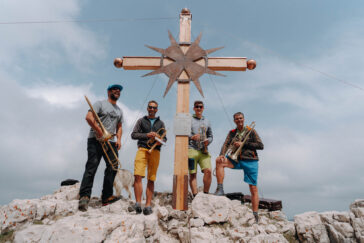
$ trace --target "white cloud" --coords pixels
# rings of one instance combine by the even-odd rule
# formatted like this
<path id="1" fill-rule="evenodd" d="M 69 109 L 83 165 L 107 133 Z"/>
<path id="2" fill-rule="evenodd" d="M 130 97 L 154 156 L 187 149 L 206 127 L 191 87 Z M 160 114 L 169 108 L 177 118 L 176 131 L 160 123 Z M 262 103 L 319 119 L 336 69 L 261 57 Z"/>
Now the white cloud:
<path id="1" fill-rule="evenodd" d="M 60 62 L 69 62 L 81 69 L 89 68 L 88 65 L 93 63 L 94 58 L 103 58 L 105 54 L 104 48 L 99 48 L 103 40 L 89 30 L 80 26 L 76 23 L 70 22 L 65 23 L 53 24 L 28 24 L 6 25 L 2 25 L 2 35 L 7 37 L 0 39 L 0 63 L 12 68 L 17 67 L 21 69 L 21 66 L 27 63 L 32 64 L 36 57 L 37 61 L 42 60 L 44 65 L 51 65 Z M 71 20 L 78 16 L 80 12 L 80 4 L 78 0 L 56 1 L 42 1 L 38 0 L 34 1 L 14 1 L 8 0 L 2 2 L 2 13 L 1 18 L 10 22 L 33 21 L 64 20 Z M 57 48 L 62 48 L 56 52 L 53 50 Z M 23 62 L 19 63 L 20 59 Z"/>
<path id="2" fill-rule="evenodd" d="M 81 102 L 84 102 L 84 95 L 90 93 L 91 85 L 83 86 L 64 85 L 54 84 L 56 83 L 50 84 L 46 84 L 45 83 L 30 87 L 26 91 L 27 95 L 32 98 L 38 98 L 43 100 L 47 102 L 51 105 L 60 106 L 67 108 L 73 108 L 80 105 Z"/>

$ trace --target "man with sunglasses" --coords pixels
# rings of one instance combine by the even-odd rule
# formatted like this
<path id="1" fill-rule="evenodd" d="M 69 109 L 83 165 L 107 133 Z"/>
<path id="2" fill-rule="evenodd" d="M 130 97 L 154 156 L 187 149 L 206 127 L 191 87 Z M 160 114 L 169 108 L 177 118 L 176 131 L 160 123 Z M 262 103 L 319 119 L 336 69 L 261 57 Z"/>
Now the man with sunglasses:
<path id="1" fill-rule="evenodd" d="M 259 202 L 258 193 L 257 181 L 258 173 L 258 157 L 257 150 L 262 150 L 264 146 L 257 132 L 253 129 L 250 134 L 244 145 L 243 145 L 241 153 L 238 156 L 238 162 L 235 161 L 226 156 L 225 155 L 228 149 L 231 144 L 237 148 L 242 145 L 242 141 L 233 141 L 235 136 L 241 134 L 245 133 L 247 128 L 244 125 L 244 113 L 238 112 L 233 115 L 234 121 L 237 127 L 229 132 L 223 145 L 221 149 L 219 157 L 216 160 L 216 176 L 218 185 L 216 190 L 215 195 L 222 196 L 224 195 L 223 185 L 224 175 L 224 168 L 227 167 L 233 169 L 239 169 L 244 171 L 244 181 L 249 184 L 249 188 L 251 193 L 252 210 L 257 224 L 258 222 L 258 206 Z"/>
<path id="2" fill-rule="evenodd" d="M 86 116 L 86 121 L 91 127 L 89 134 L 87 145 L 88 157 L 86 164 L 85 169 L 80 188 L 79 194 L 80 198 L 79 203 L 79 211 L 87 211 L 88 205 L 90 199 L 94 178 L 102 156 L 104 158 L 106 165 L 104 176 L 102 195 L 101 195 L 103 207 L 120 199 L 120 197 L 113 196 L 113 183 L 117 171 L 114 170 L 107 160 L 100 143 L 97 138 L 103 137 L 103 133 L 92 112 L 89 110 Z M 107 131 L 112 134 L 116 133 L 116 142 L 115 137 L 109 140 L 116 154 L 118 155 L 118 151 L 121 147 L 122 125 L 123 121 L 123 112 L 117 104 L 117 100 L 120 98 L 120 93 L 123 88 L 120 84 L 109 85 L 107 89 L 108 99 L 96 102 L 93 107 Z M 110 150 L 106 153 L 108 153 L 109 158 L 113 158 L 114 156 Z"/>
<path id="3" fill-rule="evenodd" d="M 131 135 L 132 139 L 138 140 L 138 151 L 137 151 L 134 163 L 134 190 L 136 202 L 132 210 L 135 210 L 138 215 L 142 212 L 141 205 L 142 192 L 143 192 L 142 180 L 145 176 L 146 167 L 148 172 L 147 177 L 146 202 L 143 211 L 144 216 L 152 213 L 151 202 L 154 191 L 154 182 L 156 179 L 157 170 L 159 165 L 161 144 L 156 141 L 158 145 L 155 148 L 151 153 L 147 151 L 151 148 L 148 144 L 148 140 L 153 138 L 158 137 L 162 134 L 161 130 L 165 129 L 165 125 L 161 119 L 155 116 L 158 110 L 158 103 L 153 100 L 148 102 L 147 112 L 149 114 L 139 119 L 136 124 Z M 162 140 L 167 141 L 166 136 Z M 159 131 L 160 134 L 156 133 Z"/>
<path id="4" fill-rule="evenodd" d="M 203 191 L 204 193 L 208 193 L 210 188 L 212 178 L 211 173 L 211 157 L 208 152 L 207 147 L 213 140 L 213 136 L 211 128 L 210 123 L 202 114 L 204 110 L 204 105 L 202 101 L 194 101 L 194 110 L 195 114 L 192 116 L 191 127 L 191 134 L 189 138 L 188 163 L 190 178 L 189 182 L 193 196 L 197 195 L 197 181 L 196 177 L 197 173 L 197 164 L 199 164 L 201 170 L 204 174 L 203 179 L 204 186 Z"/>

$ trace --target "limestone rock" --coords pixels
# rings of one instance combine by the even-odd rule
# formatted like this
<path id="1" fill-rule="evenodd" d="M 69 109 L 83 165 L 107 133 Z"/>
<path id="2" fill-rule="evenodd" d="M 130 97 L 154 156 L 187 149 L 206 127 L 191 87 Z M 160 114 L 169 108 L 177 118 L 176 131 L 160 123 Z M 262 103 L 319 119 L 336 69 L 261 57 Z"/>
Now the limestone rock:
<path id="1" fill-rule="evenodd" d="M 192 202 L 192 211 L 193 217 L 197 217 L 203 219 L 206 224 L 225 222 L 228 220 L 230 212 L 232 211 L 231 202 L 228 198 L 220 196 L 209 195 L 202 193 L 198 193 Z"/>
<path id="2" fill-rule="evenodd" d="M 364 216 L 363 212 L 364 206 L 364 199 L 358 199 L 360 200 L 355 200 L 350 206 L 350 210 L 352 213 L 351 217 L 352 223 L 353 228 L 355 233 L 355 236 L 358 242 L 363 243 L 364 243 Z"/>
<path id="3" fill-rule="evenodd" d="M 212 195 L 200 193 L 191 202 L 187 211 L 174 210 L 170 205 L 171 193 L 159 193 L 152 203 L 154 212 L 148 216 L 128 211 L 128 206 L 135 203 L 128 199 L 122 199 L 112 204 L 103 207 L 97 197 L 92 199 L 87 212 L 78 212 L 78 192 L 79 184 L 74 185 L 62 187 L 50 195 L 46 195 L 40 199 L 14 200 L 8 205 L 0 207 L 0 229 L 2 234 L 13 230 L 14 242 L 156 242 L 276 242 L 359 242 L 364 243 L 364 200 L 356 200 L 350 207 L 350 212 L 339 212 L 335 211 L 322 213 L 310 212 L 295 216 L 295 222 L 288 221 L 283 212 L 279 211 L 268 212 L 267 210 L 259 210 L 259 224 L 256 224 L 250 207 L 238 201 Z"/>
<path id="4" fill-rule="evenodd" d="M 59 220 L 52 225 L 31 225 L 28 227 L 15 233 L 14 242 L 86 242 L 102 242 L 113 230 L 121 225 L 122 218 L 118 215 L 102 215 L 98 213 L 78 213 L 78 214 L 63 218 Z"/>
<path id="5" fill-rule="evenodd" d="M 251 238 L 249 242 L 250 243 L 262 243 L 260 242 L 269 243 L 288 243 L 287 239 L 285 239 L 282 235 L 275 233 L 273 234 L 261 234 Z"/>
<path id="6" fill-rule="evenodd" d="M 195 218 L 197 219 L 192 218 L 191 220 L 190 218 L 190 226 L 193 227 L 202 227 L 204 225 L 204 221 L 200 218 Z"/>
<path id="7" fill-rule="evenodd" d="M 37 204 L 39 201 L 39 199 L 34 199 L 30 200 L 14 200 L 8 205 L 2 207 L 0 213 L 0 218 L 1 226 L 0 224 L 1 233 L 3 233 L 11 230 L 15 230 L 19 228 L 23 224 L 34 219 L 36 215 L 37 211 Z"/>
<path id="8" fill-rule="evenodd" d="M 165 222 L 168 218 L 169 213 L 167 208 L 165 207 L 158 207 L 156 211 L 157 211 L 157 214 L 158 218 L 164 220 Z"/>
<path id="9" fill-rule="evenodd" d="M 319 214 L 321 218 L 321 219 L 325 226 L 330 240 L 330 242 L 355 242 L 354 230 L 351 225 L 350 222 L 350 215 L 348 212 L 344 212 L 330 211 L 332 212 L 327 212 L 321 213 Z"/>
<path id="10" fill-rule="evenodd" d="M 305 212 L 307 213 L 300 214 L 295 216 L 294 219 L 299 240 L 303 242 L 309 242 L 307 243 L 314 242 L 329 242 L 329 239 L 324 224 L 323 224 L 319 215 L 317 212 Z"/>

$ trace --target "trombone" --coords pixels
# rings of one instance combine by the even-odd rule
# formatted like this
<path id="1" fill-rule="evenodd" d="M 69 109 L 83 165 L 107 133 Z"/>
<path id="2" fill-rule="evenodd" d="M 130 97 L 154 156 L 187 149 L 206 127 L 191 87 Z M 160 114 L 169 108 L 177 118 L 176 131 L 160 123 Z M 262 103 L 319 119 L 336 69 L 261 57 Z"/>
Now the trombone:
<path id="1" fill-rule="evenodd" d="M 158 144 L 158 142 L 163 145 L 165 145 L 165 142 L 163 140 L 166 135 L 166 129 L 164 128 L 160 128 L 156 133 L 159 135 L 153 138 L 150 138 L 147 142 L 148 147 L 150 147 L 150 150 L 149 148 L 148 153 L 152 153 L 152 152 Z"/>
<path id="2" fill-rule="evenodd" d="M 86 95 L 85 94 L 85 98 L 94 116 L 102 131 L 103 135 L 99 139 L 96 135 L 96 139 L 100 142 L 101 146 L 109 164 L 111 165 L 112 169 L 116 171 L 120 168 L 121 168 L 121 164 L 117 157 L 116 153 L 111 144 L 109 140 L 113 138 L 117 134 L 111 134 L 106 130 L 97 114 L 94 110 L 92 105 Z M 112 158 L 111 160 L 107 152 L 109 149 L 114 157 L 113 161 Z"/>

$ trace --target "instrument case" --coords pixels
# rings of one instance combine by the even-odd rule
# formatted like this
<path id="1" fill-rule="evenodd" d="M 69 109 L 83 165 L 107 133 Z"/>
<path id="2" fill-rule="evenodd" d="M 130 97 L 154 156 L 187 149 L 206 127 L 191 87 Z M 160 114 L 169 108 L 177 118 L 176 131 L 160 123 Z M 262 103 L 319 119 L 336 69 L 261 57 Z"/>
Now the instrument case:
<path id="1" fill-rule="evenodd" d="M 272 211 L 281 210 L 282 208 L 282 201 L 280 200 L 268 199 L 264 198 L 260 198 L 259 201 L 259 209 L 268 209 L 268 211 Z M 251 201 L 251 196 L 249 195 L 245 195 L 243 196 L 245 204 L 246 203 L 250 203 Z"/>
<path id="2" fill-rule="evenodd" d="M 231 200 L 238 200 L 242 202 L 240 203 L 244 203 L 244 194 L 240 192 L 236 192 L 232 193 L 228 193 L 224 195 Z"/>

